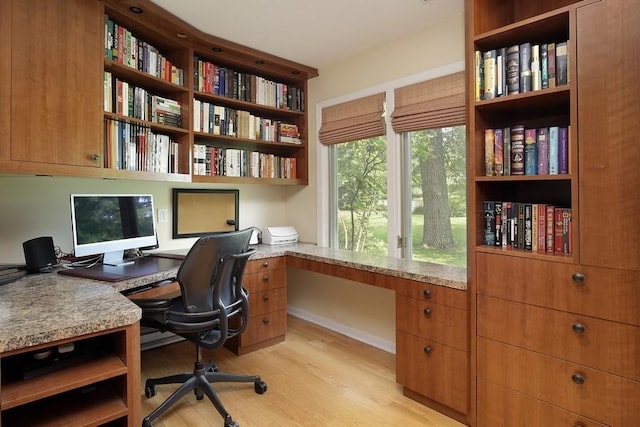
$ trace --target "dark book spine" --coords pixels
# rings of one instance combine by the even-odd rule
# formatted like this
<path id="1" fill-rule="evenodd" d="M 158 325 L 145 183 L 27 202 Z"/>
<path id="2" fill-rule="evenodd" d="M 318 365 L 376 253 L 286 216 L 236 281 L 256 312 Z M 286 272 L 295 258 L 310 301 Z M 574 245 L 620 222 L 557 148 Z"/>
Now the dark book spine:
<path id="1" fill-rule="evenodd" d="M 524 161 L 525 175 L 537 175 L 537 156 L 536 129 L 525 129 L 524 154 Z"/>
<path id="2" fill-rule="evenodd" d="M 556 87 L 556 47 L 555 43 L 549 43 L 547 46 L 547 67 L 548 83 L 548 87 L 551 88 Z"/>
<path id="3" fill-rule="evenodd" d="M 558 168 L 559 174 L 569 174 L 569 133 L 568 128 L 564 127 L 560 127 L 558 131 Z"/>
<path id="4" fill-rule="evenodd" d="M 495 201 L 484 201 L 484 241 L 485 245 L 494 246 L 496 241 L 496 232 L 495 209 Z"/>
<path id="5" fill-rule="evenodd" d="M 549 87 L 548 74 L 548 44 L 540 44 L 540 58 L 541 64 L 540 62 L 541 72 L 541 89 L 545 89 Z"/>
<path id="6" fill-rule="evenodd" d="M 497 200 L 495 203 L 495 246 L 500 247 L 502 246 L 503 240 L 504 231 L 503 216 L 502 211 L 503 203 Z"/>
<path id="7" fill-rule="evenodd" d="M 511 128 L 511 175 L 524 175 L 525 168 L 524 167 L 524 125 L 516 125 Z"/>
<path id="8" fill-rule="evenodd" d="M 531 63 L 531 43 L 524 43 L 520 45 L 520 93 L 528 92 L 532 90 Z"/>
<path id="9" fill-rule="evenodd" d="M 525 226 L 525 203 L 516 203 L 517 209 L 517 244 L 516 249 L 525 249 L 525 235 L 526 231 Z"/>
<path id="10" fill-rule="evenodd" d="M 502 208 L 506 212 L 505 216 L 506 220 L 505 222 L 505 226 L 507 234 L 506 239 L 506 243 L 505 248 L 510 249 L 516 247 L 517 235 L 517 222 L 516 207 L 513 202 L 506 202 L 506 206 Z"/>
<path id="11" fill-rule="evenodd" d="M 519 45 L 515 45 L 507 48 L 506 69 L 506 74 L 507 94 L 516 94 L 520 92 L 520 66 Z"/>
<path id="12" fill-rule="evenodd" d="M 533 219 L 532 204 L 528 203 L 523 203 L 524 215 L 524 249 L 531 251 L 533 247 Z"/>
<path id="13" fill-rule="evenodd" d="M 503 150 L 504 154 L 503 161 L 504 159 L 503 171 L 505 176 L 511 175 L 511 128 L 507 127 L 503 129 Z"/>
<path id="14" fill-rule="evenodd" d="M 561 42 L 556 44 L 556 84 L 559 86 L 568 84 L 568 59 L 567 42 Z"/>

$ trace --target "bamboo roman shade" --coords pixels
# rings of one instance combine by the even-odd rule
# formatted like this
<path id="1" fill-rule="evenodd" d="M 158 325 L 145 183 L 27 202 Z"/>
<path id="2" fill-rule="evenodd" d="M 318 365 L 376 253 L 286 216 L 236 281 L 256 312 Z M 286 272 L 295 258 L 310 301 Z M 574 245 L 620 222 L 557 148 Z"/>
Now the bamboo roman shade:
<path id="1" fill-rule="evenodd" d="M 319 139 L 322 144 L 328 145 L 370 138 L 386 134 L 384 115 L 384 92 L 374 95 L 339 104 L 322 109 L 322 123 L 319 132 Z"/>
<path id="2" fill-rule="evenodd" d="M 395 108 L 391 116 L 392 127 L 396 133 L 423 130 L 450 126 L 463 125 L 466 121 L 465 94 L 465 84 L 464 71 L 453 74 L 395 89 L 394 95 L 395 99 Z"/>

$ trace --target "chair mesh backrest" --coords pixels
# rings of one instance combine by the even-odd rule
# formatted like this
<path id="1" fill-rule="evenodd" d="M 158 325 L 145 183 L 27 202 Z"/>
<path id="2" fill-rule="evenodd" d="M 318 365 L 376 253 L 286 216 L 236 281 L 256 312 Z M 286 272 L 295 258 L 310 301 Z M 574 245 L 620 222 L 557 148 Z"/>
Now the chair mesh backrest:
<path id="1" fill-rule="evenodd" d="M 226 307 L 243 296 L 237 293 L 236 282 L 240 282 L 247 259 L 238 261 L 229 255 L 241 254 L 247 252 L 252 229 L 239 231 L 229 232 L 202 237 L 196 241 L 186 256 L 177 273 L 177 279 L 181 287 L 183 302 L 186 312 L 200 312 L 209 311 L 219 308 L 213 298 L 214 286 L 221 286 L 219 293 Z M 223 259 L 227 259 L 226 265 L 223 269 Z"/>

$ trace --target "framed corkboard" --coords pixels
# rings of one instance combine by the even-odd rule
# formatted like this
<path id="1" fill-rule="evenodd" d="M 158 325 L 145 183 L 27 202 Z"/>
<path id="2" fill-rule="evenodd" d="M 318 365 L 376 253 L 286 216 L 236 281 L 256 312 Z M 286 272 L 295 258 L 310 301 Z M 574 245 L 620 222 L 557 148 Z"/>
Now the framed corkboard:
<path id="1" fill-rule="evenodd" d="M 198 237 L 222 232 L 238 230 L 239 202 L 239 190 L 217 189 L 183 189 L 173 188 L 173 238 Z"/>

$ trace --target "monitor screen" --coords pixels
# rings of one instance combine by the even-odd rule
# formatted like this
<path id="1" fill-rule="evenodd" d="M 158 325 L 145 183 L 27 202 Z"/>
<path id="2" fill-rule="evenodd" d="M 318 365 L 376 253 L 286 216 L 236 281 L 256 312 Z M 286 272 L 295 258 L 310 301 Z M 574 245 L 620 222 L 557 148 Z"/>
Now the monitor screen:
<path id="1" fill-rule="evenodd" d="M 82 256 L 100 254 L 104 254 L 103 263 L 117 265 L 123 263 L 123 255 L 125 250 L 153 246 L 157 246 L 156 228 L 152 195 L 148 194 L 71 194 L 71 211 L 73 242 L 75 256 Z"/>

